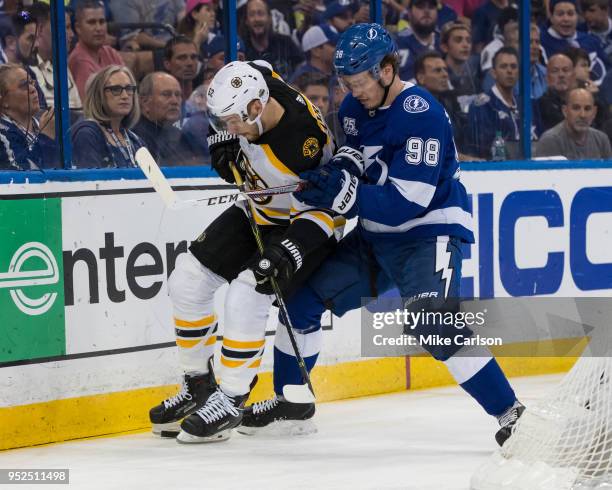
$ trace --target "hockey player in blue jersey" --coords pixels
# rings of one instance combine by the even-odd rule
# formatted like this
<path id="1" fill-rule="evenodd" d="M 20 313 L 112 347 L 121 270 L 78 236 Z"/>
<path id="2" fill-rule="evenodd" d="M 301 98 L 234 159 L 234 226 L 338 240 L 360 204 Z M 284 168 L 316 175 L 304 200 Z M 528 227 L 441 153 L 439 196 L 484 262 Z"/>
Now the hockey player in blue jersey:
<path id="1" fill-rule="evenodd" d="M 343 101 L 339 115 L 348 140 L 331 161 L 319 169 L 299 175 L 311 183 L 309 188 L 294 195 L 308 205 L 332 210 L 348 218 L 358 216 L 358 226 L 340 242 L 337 249 L 288 302 L 288 310 L 308 367 L 312 368 L 319 350 L 321 315 L 327 307 L 338 316 L 361 306 L 362 297 L 375 297 L 395 286 L 415 310 L 457 312 L 462 260 L 461 244 L 474 242 L 467 192 L 460 181 L 460 171 L 449 118 L 444 109 L 429 92 L 399 78 L 395 45 L 386 30 L 378 24 L 356 24 L 342 34 L 336 48 L 335 66 L 342 83 L 350 92 Z M 523 410 L 500 367 L 487 349 L 478 347 L 467 352 L 455 342 L 450 347 L 432 348 L 425 346 L 437 360 L 444 362 L 455 379 L 489 414 L 497 417 L 501 426 L 495 437 L 500 445 L 509 437 L 511 428 Z M 278 420 L 298 422 L 312 417 L 315 405 L 289 403 L 281 395 L 284 384 L 301 384 L 301 377 L 283 328 L 278 328 L 275 341 L 274 398 L 255 404 L 246 413 L 239 431 L 249 435 Z M 414 335 L 435 333 L 446 338 L 457 336 L 459 331 L 453 326 L 420 324 L 406 333 Z M 472 332 L 464 329 L 462 334 L 469 336 Z"/>

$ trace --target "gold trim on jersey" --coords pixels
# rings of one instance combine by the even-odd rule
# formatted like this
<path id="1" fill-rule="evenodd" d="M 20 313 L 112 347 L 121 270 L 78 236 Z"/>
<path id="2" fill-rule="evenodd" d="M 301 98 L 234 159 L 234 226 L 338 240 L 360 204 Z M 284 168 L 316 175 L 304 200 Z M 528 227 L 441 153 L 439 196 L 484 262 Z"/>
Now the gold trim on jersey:
<path id="1" fill-rule="evenodd" d="M 261 147 L 269 161 L 274 167 L 282 173 L 287 175 L 296 176 L 296 174 L 289 169 L 285 165 L 274 153 L 271 148 L 269 144 L 260 144 Z"/>
<path id="2" fill-rule="evenodd" d="M 313 222 L 321 228 L 329 238 L 334 232 L 334 222 L 332 218 L 328 213 L 318 210 L 307 210 L 300 213 L 296 216 L 292 217 L 291 222 L 292 223 L 299 219 L 305 219 L 309 220 Z"/>
<path id="3" fill-rule="evenodd" d="M 285 226 L 289 224 L 290 220 L 290 215 L 288 211 L 280 211 L 262 207 L 254 206 L 255 212 L 254 216 L 257 224 L 264 225 L 280 225 Z"/>
<path id="4" fill-rule="evenodd" d="M 326 124 L 319 108 L 314 105 L 304 94 L 300 93 L 305 102 L 311 116 L 315 119 L 320 130 L 324 133 L 326 138 L 325 145 L 330 144 L 331 139 L 330 132 Z"/>

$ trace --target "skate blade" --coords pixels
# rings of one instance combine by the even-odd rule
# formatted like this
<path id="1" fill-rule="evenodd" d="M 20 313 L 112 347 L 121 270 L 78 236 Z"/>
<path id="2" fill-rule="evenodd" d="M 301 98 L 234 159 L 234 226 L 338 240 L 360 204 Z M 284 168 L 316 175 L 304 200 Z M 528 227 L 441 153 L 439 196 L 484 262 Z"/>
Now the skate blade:
<path id="1" fill-rule="evenodd" d="M 264 427 L 258 427 L 240 426 L 236 428 L 237 432 L 244 435 L 253 436 L 282 437 L 304 436 L 314 434 L 318 432 L 316 425 L 312 419 L 306 420 L 284 420 L 274 422 Z"/>
<path id="2" fill-rule="evenodd" d="M 228 429 L 211 436 L 203 437 L 192 435 L 188 433 L 183 430 L 180 431 L 176 438 L 177 442 L 183 444 L 195 444 L 217 442 L 223 441 L 229 439 L 231 435 L 231 429 Z"/>
<path id="3" fill-rule="evenodd" d="M 181 429 L 180 426 L 181 421 L 177 421 L 164 424 L 152 424 L 152 433 L 157 436 L 164 438 L 175 438 L 179 433 Z"/>

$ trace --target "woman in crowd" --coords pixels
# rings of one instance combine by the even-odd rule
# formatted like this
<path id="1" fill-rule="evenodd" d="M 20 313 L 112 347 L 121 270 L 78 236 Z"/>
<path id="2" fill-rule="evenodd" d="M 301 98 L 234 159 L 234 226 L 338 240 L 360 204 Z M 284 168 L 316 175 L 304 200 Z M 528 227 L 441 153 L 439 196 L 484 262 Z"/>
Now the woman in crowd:
<path id="1" fill-rule="evenodd" d="M 143 144 L 139 137 L 129 129 L 138 122 L 140 115 L 139 101 L 136 93 L 137 87 L 133 74 L 128 68 L 117 65 L 110 65 L 93 76 L 88 83 L 84 103 L 84 112 L 86 119 L 76 124 L 72 129 L 73 161 L 76 168 L 136 167 L 135 153 Z"/>
<path id="2" fill-rule="evenodd" d="M 178 23 L 178 32 L 192 39 L 198 48 L 211 41 L 217 33 L 217 28 L 215 4 L 213 0 L 189 0 L 186 2 L 185 17 Z"/>
<path id="3" fill-rule="evenodd" d="M 55 167 L 59 165 L 58 150 L 55 140 L 55 126 L 53 109 L 44 112 L 38 121 L 35 116 L 40 110 L 39 98 L 35 86 L 35 82 L 20 65 L 10 63 L 0 66 L 0 169 L 9 170 L 36 170 Z"/>

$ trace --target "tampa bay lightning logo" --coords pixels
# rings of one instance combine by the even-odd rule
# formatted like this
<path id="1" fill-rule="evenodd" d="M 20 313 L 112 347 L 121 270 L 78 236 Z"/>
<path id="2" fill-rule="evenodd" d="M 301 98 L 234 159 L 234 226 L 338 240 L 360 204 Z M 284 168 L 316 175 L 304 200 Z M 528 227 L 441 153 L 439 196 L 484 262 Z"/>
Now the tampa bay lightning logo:
<path id="1" fill-rule="evenodd" d="M 406 98 L 404 102 L 403 107 L 406 112 L 413 113 L 419 113 L 427 111 L 429 109 L 429 105 L 427 101 L 418 95 L 411 95 Z"/>
<path id="2" fill-rule="evenodd" d="M 374 28 L 370 28 L 367 33 L 366 35 L 369 41 L 373 40 L 377 38 L 378 34 L 377 30 Z"/>

